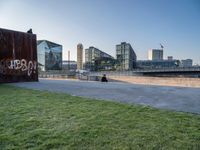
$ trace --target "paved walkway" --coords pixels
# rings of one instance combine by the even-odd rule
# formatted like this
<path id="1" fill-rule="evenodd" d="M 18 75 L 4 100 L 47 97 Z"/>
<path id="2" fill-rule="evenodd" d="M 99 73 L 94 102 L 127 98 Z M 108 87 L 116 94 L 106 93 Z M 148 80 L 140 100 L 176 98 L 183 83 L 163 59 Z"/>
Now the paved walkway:
<path id="1" fill-rule="evenodd" d="M 23 87 L 32 89 L 45 90 L 57 92 L 62 92 L 72 94 L 72 95 L 88 97 L 100 99 L 119 101 L 119 102 L 128 103 L 132 104 L 132 103 L 148 105 L 158 108 L 162 108 L 180 111 L 196 113 L 200 114 L 200 88 L 195 88 L 173 87 L 161 86 L 143 85 L 139 85 L 133 84 L 112 82 L 106 83 L 86 81 L 66 80 L 60 80 L 40 79 L 40 82 L 13 83 L 11 84 L 19 87 Z"/>

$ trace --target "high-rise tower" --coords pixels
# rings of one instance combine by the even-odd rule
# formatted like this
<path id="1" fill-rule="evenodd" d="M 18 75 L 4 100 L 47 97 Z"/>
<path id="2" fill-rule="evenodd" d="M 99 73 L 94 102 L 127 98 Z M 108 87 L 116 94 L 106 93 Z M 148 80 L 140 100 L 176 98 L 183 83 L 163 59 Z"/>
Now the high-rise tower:
<path id="1" fill-rule="evenodd" d="M 83 46 L 80 42 L 77 46 L 77 70 L 82 70 L 83 68 Z"/>
<path id="2" fill-rule="evenodd" d="M 119 66 L 118 67 L 119 70 L 131 70 L 136 67 L 136 64 L 137 58 L 136 54 L 133 49 L 131 45 L 131 44 L 125 42 L 121 42 L 123 43 L 116 45 L 116 56 L 118 63 Z"/>
<path id="3" fill-rule="evenodd" d="M 148 60 L 163 60 L 163 49 L 150 49 L 148 52 Z"/>

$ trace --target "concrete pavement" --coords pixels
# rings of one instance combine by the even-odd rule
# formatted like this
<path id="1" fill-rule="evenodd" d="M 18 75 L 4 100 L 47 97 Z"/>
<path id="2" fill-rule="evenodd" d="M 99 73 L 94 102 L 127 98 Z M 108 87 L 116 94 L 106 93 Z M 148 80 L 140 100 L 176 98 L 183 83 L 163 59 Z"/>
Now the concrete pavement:
<path id="1" fill-rule="evenodd" d="M 32 89 L 45 90 L 56 92 L 68 93 L 72 95 L 79 96 L 94 98 L 98 99 L 111 100 L 125 103 L 134 104 L 138 104 L 149 105 L 158 108 L 174 110 L 187 112 L 196 113 L 200 114 L 200 88 L 193 88 L 175 87 L 163 86 L 143 85 L 131 84 L 127 83 L 111 82 L 106 83 L 87 81 L 66 80 L 62 80 L 40 79 L 40 82 L 35 82 L 15 83 L 11 83 L 11 85 Z"/>

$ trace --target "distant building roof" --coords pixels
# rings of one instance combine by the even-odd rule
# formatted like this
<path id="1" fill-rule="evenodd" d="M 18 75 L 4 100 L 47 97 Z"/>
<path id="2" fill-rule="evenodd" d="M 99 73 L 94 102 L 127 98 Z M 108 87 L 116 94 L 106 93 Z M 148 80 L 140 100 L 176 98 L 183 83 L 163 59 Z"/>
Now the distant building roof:
<path id="1" fill-rule="evenodd" d="M 101 53 L 101 57 L 109 57 L 114 59 L 114 57 L 99 49 L 93 46 L 89 46 L 91 47 L 87 48 L 87 50 L 92 50 L 93 49 L 100 52 Z"/>
<path id="2" fill-rule="evenodd" d="M 61 45 L 47 40 L 38 40 L 37 43 L 37 45 L 41 44 L 42 42 L 46 42 L 49 48 L 61 46 L 63 45 Z"/>

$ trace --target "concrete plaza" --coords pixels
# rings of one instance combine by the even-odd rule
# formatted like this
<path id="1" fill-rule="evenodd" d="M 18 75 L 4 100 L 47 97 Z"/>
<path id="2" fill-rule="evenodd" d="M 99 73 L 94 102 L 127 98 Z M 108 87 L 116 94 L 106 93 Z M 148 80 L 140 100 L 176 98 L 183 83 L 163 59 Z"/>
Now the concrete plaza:
<path id="1" fill-rule="evenodd" d="M 125 83 L 113 82 L 104 83 L 98 82 L 87 81 L 69 80 L 62 80 L 40 79 L 40 81 L 38 82 L 10 83 L 13 85 L 20 87 L 29 88 L 29 89 L 46 90 L 56 92 L 68 93 L 75 96 L 80 96 L 99 99 L 107 100 L 116 101 L 124 103 L 135 104 L 149 105 L 158 108 L 187 112 L 196 113 L 200 114 L 200 88 L 173 87 L 165 86 L 141 85 Z"/>

